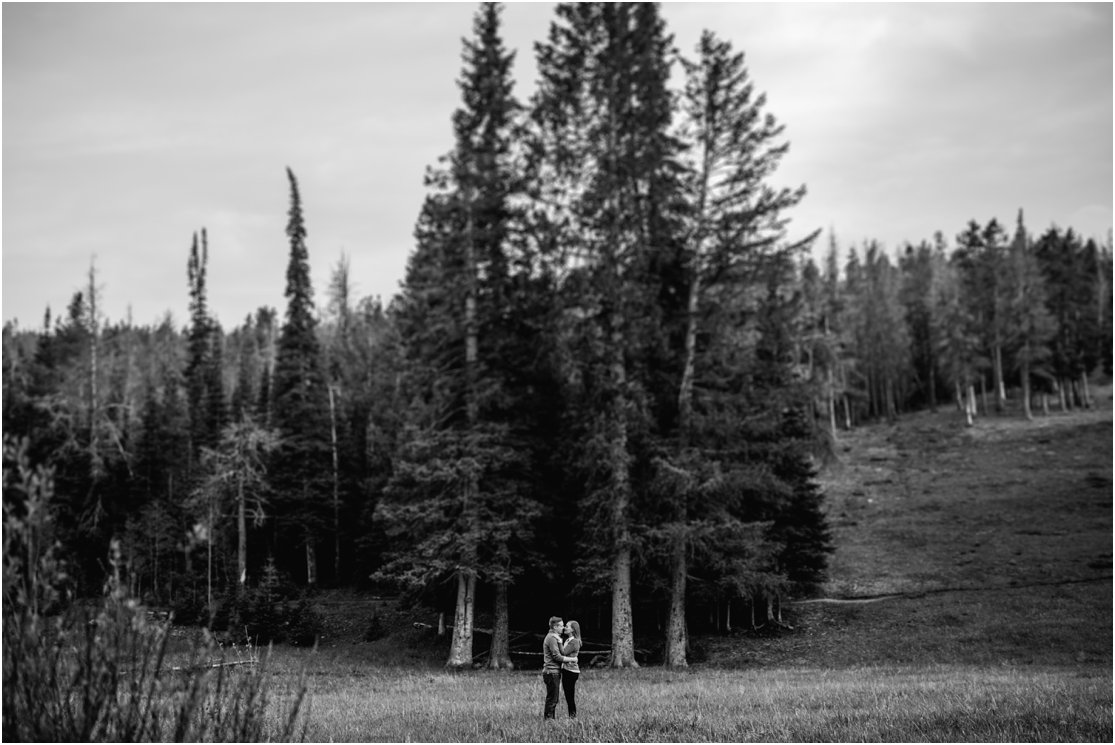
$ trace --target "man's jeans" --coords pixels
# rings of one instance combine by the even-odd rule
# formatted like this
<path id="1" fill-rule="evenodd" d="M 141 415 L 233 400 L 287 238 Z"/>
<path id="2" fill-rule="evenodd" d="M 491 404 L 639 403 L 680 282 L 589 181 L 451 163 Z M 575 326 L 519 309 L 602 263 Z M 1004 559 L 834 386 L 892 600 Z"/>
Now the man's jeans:
<path id="1" fill-rule="evenodd" d="M 554 673 L 544 673 L 542 677 L 546 690 L 546 697 L 544 713 L 544 719 L 555 719 L 556 708 L 559 701 L 560 679 L 560 674 L 556 672 Z"/>

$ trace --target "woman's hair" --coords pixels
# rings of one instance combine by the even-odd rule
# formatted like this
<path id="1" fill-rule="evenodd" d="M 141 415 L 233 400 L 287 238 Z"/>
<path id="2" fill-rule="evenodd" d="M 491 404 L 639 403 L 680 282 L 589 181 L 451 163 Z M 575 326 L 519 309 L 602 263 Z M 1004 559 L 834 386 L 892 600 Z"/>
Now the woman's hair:
<path id="1" fill-rule="evenodd" d="M 570 632 L 573 637 L 579 640 L 581 639 L 581 635 L 579 623 L 575 620 L 571 620 L 566 623 L 566 627 Z"/>

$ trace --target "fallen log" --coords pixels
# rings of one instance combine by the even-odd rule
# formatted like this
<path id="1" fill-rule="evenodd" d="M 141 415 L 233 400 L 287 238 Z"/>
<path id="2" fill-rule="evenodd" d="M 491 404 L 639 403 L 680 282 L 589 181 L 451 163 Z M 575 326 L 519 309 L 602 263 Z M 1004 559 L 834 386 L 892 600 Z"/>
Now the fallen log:
<path id="1" fill-rule="evenodd" d="M 425 629 L 436 629 L 434 625 L 422 622 L 413 622 L 413 627 L 420 630 Z M 473 632 L 491 635 L 494 633 L 492 629 L 474 627 Z M 455 627 L 452 625 L 446 625 L 444 629 L 450 630 Z"/>
<path id="2" fill-rule="evenodd" d="M 171 671 L 176 672 L 185 672 L 197 670 L 215 669 L 223 667 L 227 667 L 243 665 L 255 665 L 258 660 L 244 660 L 192 665 L 171 667 Z"/>

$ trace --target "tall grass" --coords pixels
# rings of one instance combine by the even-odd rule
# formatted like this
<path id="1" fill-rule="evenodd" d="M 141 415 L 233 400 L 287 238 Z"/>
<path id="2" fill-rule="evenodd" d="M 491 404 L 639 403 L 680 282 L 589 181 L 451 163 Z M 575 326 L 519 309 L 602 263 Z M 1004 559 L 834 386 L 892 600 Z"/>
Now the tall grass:
<path id="1" fill-rule="evenodd" d="M 273 680 L 265 671 L 266 660 L 240 660 L 252 664 L 233 666 L 213 643 L 194 643 L 184 650 L 171 649 L 169 623 L 151 623 L 143 609 L 126 595 L 114 572 L 98 607 L 83 606 L 67 599 L 64 564 L 58 560 L 51 539 L 49 501 L 53 490 L 49 470 L 30 468 L 21 448 L 5 442 L 4 492 L 3 737 L 5 741 L 228 741 L 290 740 L 296 734 L 305 687 L 296 683 L 279 708 L 269 706 L 269 690 Z"/>
<path id="2" fill-rule="evenodd" d="M 583 671 L 578 688 L 578 719 L 564 719 L 561 705 L 557 721 L 542 722 L 543 687 L 538 672 L 447 674 L 418 674 L 400 669 L 320 670 L 314 677 L 314 715 L 305 734 L 309 740 L 363 741 L 672 742 L 700 741 L 1112 741 L 1111 670 L 1086 675 L 1057 669 L 1041 670 L 912 666 L 839 670 L 725 671 L 674 672 L 651 668 L 632 671 Z"/>

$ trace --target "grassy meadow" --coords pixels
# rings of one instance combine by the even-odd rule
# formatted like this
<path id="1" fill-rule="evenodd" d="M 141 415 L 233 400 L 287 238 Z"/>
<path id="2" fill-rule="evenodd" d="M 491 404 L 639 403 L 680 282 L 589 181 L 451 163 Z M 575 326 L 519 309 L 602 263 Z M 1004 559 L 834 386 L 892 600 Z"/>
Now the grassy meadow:
<path id="1" fill-rule="evenodd" d="M 1111 670 L 1086 672 L 1044 668 L 929 666 L 889 666 L 844 669 L 708 670 L 669 671 L 650 667 L 634 671 L 585 671 L 578 686 L 578 719 L 566 718 L 562 701 L 556 721 L 542 722 L 543 687 L 538 672 L 450 674 L 399 669 L 317 670 L 311 675 L 311 699 L 304 709 L 307 741 L 638 742 L 726 741 L 731 742 L 807 741 L 1083 741 L 1112 741 Z"/>
<path id="2" fill-rule="evenodd" d="M 691 640 L 704 660 L 681 672 L 650 666 L 628 671 L 585 670 L 578 685 L 579 719 L 566 719 L 562 700 L 555 723 L 541 721 L 544 692 L 538 671 L 444 673 L 444 641 L 404 625 L 388 638 L 363 643 L 358 636 L 366 617 L 350 599 L 317 650 L 276 647 L 270 666 L 275 710 L 294 694 L 299 673 L 307 674 L 308 697 L 301 710 L 308 741 L 609 741 L 901 741 L 1112 742 L 1112 460 L 1111 389 L 1098 392 L 1098 409 L 1048 415 L 1030 424 L 1013 415 L 985 418 L 967 430 L 953 411 L 919 415 L 850 433 L 839 444 L 840 461 L 822 473 L 837 548 L 823 598 L 785 605 L 784 618 L 794 630 L 768 634 L 741 630 Z"/>

